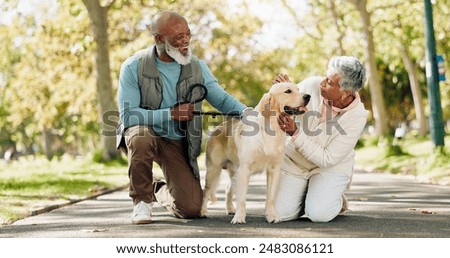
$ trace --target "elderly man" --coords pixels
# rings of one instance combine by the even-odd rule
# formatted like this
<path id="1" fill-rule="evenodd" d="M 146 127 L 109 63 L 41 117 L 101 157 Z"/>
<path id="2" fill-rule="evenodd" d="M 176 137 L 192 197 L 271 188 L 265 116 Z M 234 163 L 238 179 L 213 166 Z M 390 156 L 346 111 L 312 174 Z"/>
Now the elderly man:
<path id="1" fill-rule="evenodd" d="M 280 127 L 289 135 L 286 140 L 286 151 L 276 201 L 276 210 L 284 220 L 294 220 L 305 214 L 314 222 L 327 222 L 333 219 L 342 211 L 346 210 L 346 200 L 343 194 L 350 183 L 353 172 L 354 158 L 354 148 L 365 126 L 368 114 L 357 92 L 363 87 L 365 80 L 365 69 L 358 59 L 348 56 L 338 56 L 330 59 L 325 77 L 315 77 L 304 80 L 299 85 L 300 90 L 311 95 L 311 100 L 307 111 L 301 119 L 301 126 L 297 127 L 296 123 L 288 115 L 280 115 L 279 120 Z M 274 81 L 289 81 L 288 75 L 277 75 Z"/>
<path id="2" fill-rule="evenodd" d="M 200 116 L 194 116 L 193 111 L 200 109 L 201 103 L 189 103 L 190 87 L 195 84 L 203 84 L 207 90 L 206 100 L 213 106 L 224 113 L 233 112 L 241 112 L 247 107 L 223 90 L 205 63 L 192 55 L 190 46 L 191 32 L 186 19 L 178 13 L 170 11 L 164 11 L 157 14 L 152 20 L 151 27 L 155 45 L 137 53 L 128 59 L 122 64 L 119 81 L 118 102 L 122 130 L 119 134 L 118 147 L 127 151 L 129 166 L 130 196 L 133 200 L 134 206 L 131 220 L 133 224 L 151 223 L 152 202 L 156 201 L 180 218 L 199 218 L 202 201 L 202 191 L 199 179 L 199 171 L 197 160 L 200 150 L 202 132 Z M 155 161 L 162 169 L 166 181 L 154 182 L 152 170 Z"/>

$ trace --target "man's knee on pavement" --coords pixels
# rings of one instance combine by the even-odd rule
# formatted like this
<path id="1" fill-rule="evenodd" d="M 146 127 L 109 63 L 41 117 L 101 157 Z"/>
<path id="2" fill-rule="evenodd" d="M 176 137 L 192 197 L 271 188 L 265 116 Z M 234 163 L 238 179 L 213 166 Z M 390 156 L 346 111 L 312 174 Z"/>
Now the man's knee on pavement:
<path id="1" fill-rule="evenodd" d="M 173 212 L 176 217 L 184 219 L 188 219 L 199 218 L 201 213 L 201 206 L 195 205 L 196 206 L 192 205 L 191 206 L 181 207 L 177 207 L 173 208 Z"/>

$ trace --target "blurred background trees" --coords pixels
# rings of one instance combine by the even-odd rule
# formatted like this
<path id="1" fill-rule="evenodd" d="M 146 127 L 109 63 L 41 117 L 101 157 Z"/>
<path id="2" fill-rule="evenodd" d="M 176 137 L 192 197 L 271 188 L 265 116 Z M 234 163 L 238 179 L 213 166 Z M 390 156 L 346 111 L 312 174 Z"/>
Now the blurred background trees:
<path id="1" fill-rule="evenodd" d="M 378 0 L 311 0 L 297 1 L 243 0 L 239 1 L 199 0 L 137 1 L 125 0 L 96 1 L 75 0 L 0 0 L 0 52 L 0 155 L 11 149 L 24 154 L 46 155 L 50 159 L 64 154 L 83 155 L 99 151 L 101 158 L 107 160 L 119 155 L 114 149 L 114 122 L 118 120 L 116 97 L 120 64 L 136 51 L 152 44 L 153 40 L 147 28 L 150 18 L 160 10 L 169 9 L 182 13 L 189 20 L 193 34 L 192 46 L 195 54 L 206 61 L 223 87 L 247 105 L 255 106 L 262 95 L 270 86 L 272 78 L 280 72 L 288 73 L 293 81 L 299 81 L 311 75 L 324 75 L 328 59 L 334 55 L 354 55 L 366 63 L 370 78 L 362 92 L 362 97 L 371 114 L 369 123 L 375 136 L 391 136 L 399 125 L 406 123 L 417 136 L 427 136 L 428 108 L 425 74 L 425 44 L 423 22 L 423 1 Z M 450 67 L 450 47 L 449 30 L 450 0 L 439 0 L 433 5 L 437 52 L 444 56 L 446 67 Z M 445 121 L 450 120 L 450 89 L 448 80 L 440 83 L 442 107 Z"/>

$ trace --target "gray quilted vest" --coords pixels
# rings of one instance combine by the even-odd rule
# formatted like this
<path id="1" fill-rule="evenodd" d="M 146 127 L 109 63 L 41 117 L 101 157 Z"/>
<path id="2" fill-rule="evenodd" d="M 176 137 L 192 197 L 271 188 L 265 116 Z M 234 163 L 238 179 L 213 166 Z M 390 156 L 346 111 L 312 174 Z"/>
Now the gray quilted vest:
<path id="1" fill-rule="evenodd" d="M 140 107 L 146 109 L 159 109 L 162 101 L 163 89 L 155 59 L 156 47 L 152 47 L 147 49 L 139 51 L 136 55 L 140 55 L 138 66 L 138 79 L 141 95 L 141 100 Z M 197 162 L 197 158 L 200 154 L 201 150 L 202 128 L 202 116 L 194 116 L 193 120 L 181 123 L 186 134 L 185 143 L 187 153 L 190 164 L 196 177 L 199 179 L 199 167 Z M 191 86 L 198 83 L 203 85 L 203 77 L 201 68 L 198 59 L 192 56 L 190 64 L 181 66 L 181 73 L 177 85 L 177 97 L 179 102 L 186 102 L 186 96 L 190 87 Z M 202 103 L 200 102 L 195 104 L 195 110 L 200 111 Z"/>

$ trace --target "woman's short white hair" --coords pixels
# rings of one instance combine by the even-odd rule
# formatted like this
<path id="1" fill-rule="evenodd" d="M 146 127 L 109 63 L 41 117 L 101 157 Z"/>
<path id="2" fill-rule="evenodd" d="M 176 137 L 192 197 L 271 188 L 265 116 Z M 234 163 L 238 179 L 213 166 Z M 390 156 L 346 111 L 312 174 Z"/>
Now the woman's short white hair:
<path id="1" fill-rule="evenodd" d="M 327 75 L 338 73 L 341 77 L 339 83 L 339 84 L 342 89 L 346 89 L 355 92 L 361 89 L 364 85 L 366 78 L 366 72 L 363 64 L 356 58 L 352 56 L 335 56 L 330 60 L 328 64 Z"/>

